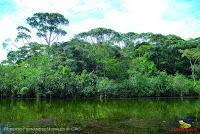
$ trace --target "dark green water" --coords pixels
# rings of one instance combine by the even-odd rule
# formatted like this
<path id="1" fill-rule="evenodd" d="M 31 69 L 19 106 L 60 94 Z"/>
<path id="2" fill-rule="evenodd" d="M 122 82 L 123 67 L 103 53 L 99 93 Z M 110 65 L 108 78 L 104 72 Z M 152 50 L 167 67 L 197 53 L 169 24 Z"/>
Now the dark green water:
<path id="1" fill-rule="evenodd" d="M 192 117 L 192 121 L 188 122 L 194 127 L 199 127 L 200 119 L 200 99 L 178 99 L 172 98 L 168 99 L 139 99 L 117 100 L 109 100 L 105 101 L 89 100 L 80 101 L 66 100 L 42 100 L 38 101 L 34 100 L 0 100 L 0 131 L 18 133 L 87 133 L 140 133 L 138 134 L 147 133 L 171 133 L 170 130 L 179 126 L 177 119 L 181 117 Z"/>

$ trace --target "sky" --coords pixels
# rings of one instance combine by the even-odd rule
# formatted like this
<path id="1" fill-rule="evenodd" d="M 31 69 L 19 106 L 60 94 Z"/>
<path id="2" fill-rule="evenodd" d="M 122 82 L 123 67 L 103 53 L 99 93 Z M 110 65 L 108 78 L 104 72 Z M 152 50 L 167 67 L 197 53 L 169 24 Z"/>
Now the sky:
<path id="1" fill-rule="evenodd" d="M 119 32 L 136 32 L 138 33 L 149 32 L 167 34 L 175 34 L 185 39 L 192 38 L 200 37 L 200 0 L 0 0 L 0 60 L 6 59 L 6 52 L 3 48 L 1 44 L 6 38 L 10 38 L 14 40 L 17 34 L 16 27 L 20 25 L 26 25 L 25 19 L 30 16 L 37 12 L 57 12 L 63 14 L 69 21 L 69 25 L 66 30 L 68 34 L 65 38 L 66 40 L 72 38 L 76 34 L 83 32 L 88 31 L 93 28 L 101 27 L 110 28 Z"/>

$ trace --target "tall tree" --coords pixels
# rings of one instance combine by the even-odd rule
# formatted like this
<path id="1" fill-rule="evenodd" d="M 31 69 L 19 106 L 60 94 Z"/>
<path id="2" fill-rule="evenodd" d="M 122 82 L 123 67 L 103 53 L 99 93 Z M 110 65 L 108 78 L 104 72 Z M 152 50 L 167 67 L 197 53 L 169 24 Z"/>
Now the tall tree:
<path id="1" fill-rule="evenodd" d="M 23 44 L 28 44 L 30 39 L 31 39 L 31 34 L 30 36 L 31 31 L 27 28 L 23 26 L 19 26 L 17 27 L 18 33 L 18 34 L 16 38 L 16 40 L 17 42 L 21 40 L 22 40 Z"/>
<path id="2" fill-rule="evenodd" d="M 75 38 L 79 39 L 92 43 L 100 43 L 108 41 L 116 34 L 117 34 L 117 32 L 111 29 L 101 28 L 97 28 L 90 30 L 91 31 L 81 33 L 77 35 L 76 36 Z"/>
<path id="3" fill-rule="evenodd" d="M 40 38 L 43 38 L 48 45 L 50 45 L 54 42 L 59 39 L 59 37 L 66 35 L 68 33 L 64 30 L 63 26 L 65 26 L 69 24 L 69 21 L 62 15 L 58 13 L 35 13 L 32 17 L 28 17 L 27 19 L 27 23 L 33 28 L 37 30 L 37 31 L 36 35 Z"/>

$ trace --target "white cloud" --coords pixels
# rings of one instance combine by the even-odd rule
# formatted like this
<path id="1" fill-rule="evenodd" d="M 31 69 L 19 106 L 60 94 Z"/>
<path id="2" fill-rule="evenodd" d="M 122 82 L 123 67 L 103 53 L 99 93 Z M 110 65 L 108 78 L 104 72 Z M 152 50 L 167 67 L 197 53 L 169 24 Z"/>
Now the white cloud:
<path id="1" fill-rule="evenodd" d="M 123 5 L 126 10 L 124 12 L 120 12 L 116 10 L 113 10 L 106 14 L 106 16 L 103 23 L 107 23 L 109 27 L 112 27 L 119 31 L 124 32 L 131 32 L 129 31 L 138 32 L 151 32 L 167 34 L 176 34 L 184 38 L 198 37 L 200 34 L 200 21 L 197 19 L 187 14 L 183 16 L 182 15 L 179 11 L 183 10 L 183 9 L 188 7 L 188 5 L 184 3 L 178 4 L 176 3 L 172 0 L 167 1 L 161 0 L 148 1 L 144 0 L 126 0 Z M 166 17 L 173 18 L 179 18 L 177 19 L 167 20 Z M 181 18 L 178 17 L 181 16 Z"/>
<path id="2" fill-rule="evenodd" d="M 15 30 L 17 26 L 25 23 L 25 19 L 29 16 L 36 12 L 58 12 L 62 14 L 70 20 L 70 24 L 67 30 L 69 34 L 66 38 L 67 39 L 80 32 L 87 31 L 93 28 L 100 27 L 112 28 L 113 29 L 120 32 L 151 32 L 167 34 L 176 34 L 184 38 L 198 37 L 200 34 L 200 21 L 192 15 L 186 14 L 182 11 L 192 7 L 186 3 L 178 3 L 174 0 L 110 0 L 13 0 L 15 3 L 17 11 L 13 14 L 5 16 L 0 15 L 0 28 L 2 32 L 0 32 L 0 43 L 6 38 L 10 37 L 13 38 L 16 36 L 16 30 Z M 104 15 L 99 18 L 93 14 L 92 16 L 89 14 L 97 10 L 98 10 Z M 0 59 L 5 58 L 5 53 L 0 47 Z M 114 6 L 113 2 L 120 2 L 120 4 Z M 118 5 L 121 8 L 117 8 Z"/>

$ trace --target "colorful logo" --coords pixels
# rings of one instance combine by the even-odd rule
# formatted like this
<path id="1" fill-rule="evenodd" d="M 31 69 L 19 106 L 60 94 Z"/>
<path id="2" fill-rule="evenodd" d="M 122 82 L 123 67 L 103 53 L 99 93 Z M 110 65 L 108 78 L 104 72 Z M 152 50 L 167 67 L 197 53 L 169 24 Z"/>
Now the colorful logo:
<path id="1" fill-rule="evenodd" d="M 178 121 L 180 125 L 180 128 L 185 128 L 186 129 L 191 127 L 191 124 L 189 124 L 183 121 L 184 120 L 180 120 Z"/>
<path id="2" fill-rule="evenodd" d="M 199 131 L 199 128 L 194 128 L 190 126 L 192 125 L 188 123 L 191 119 L 192 121 L 192 117 L 189 117 L 185 118 L 179 118 L 178 121 L 179 125 L 180 123 L 180 127 L 171 129 L 172 132 L 195 132 Z"/>
<path id="3" fill-rule="evenodd" d="M 192 117 L 188 117 L 186 118 L 179 118 L 178 121 L 180 125 L 180 128 L 182 128 L 186 129 L 191 127 L 191 124 L 187 123 L 188 121 L 192 120 Z"/>

